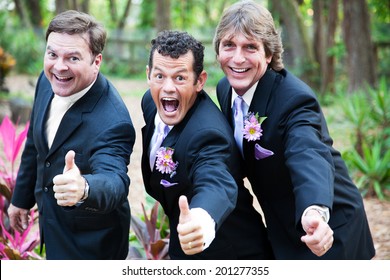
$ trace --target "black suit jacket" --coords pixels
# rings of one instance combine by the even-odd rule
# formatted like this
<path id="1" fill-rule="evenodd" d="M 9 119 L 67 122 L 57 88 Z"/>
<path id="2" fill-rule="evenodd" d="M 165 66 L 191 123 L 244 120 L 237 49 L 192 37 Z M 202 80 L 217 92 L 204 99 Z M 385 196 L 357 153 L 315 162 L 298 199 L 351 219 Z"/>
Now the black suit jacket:
<path id="1" fill-rule="evenodd" d="M 305 84 L 287 71 L 283 70 L 278 73 L 272 70 L 268 70 L 258 83 L 249 111 L 268 118 L 261 125 L 263 131 L 260 140 L 248 142 L 244 138 L 243 143 L 246 174 L 265 214 L 266 223 L 274 252 L 277 259 L 313 259 L 317 258 L 299 238 L 304 234 L 300 221 L 303 211 L 312 204 L 327 206 L 331 211 L 330 226 L 334 232 L 334 245 L 322 258 L 327 259 L 371 259 L 375 253 L 361 195 L 349 176 L 347 169 L 339 153 L 332 147 L 333 141 L 329 135 L 327 126 L 319 104 L 312 90 Z M 225 117 L 232 123 L 231 101 L 232 89 L 225 76 L 217 85 L 217 96 Z M 254 156 L 254 143 L 274 152 L 273 156 L 258 160 Z"/>
<path id="2" fill-rule="evenodd" d="M 253 198 L 249 192 L 244 186 L 242 179 L 239 154 L 235 144 L 231 129 L 220 111 L 214 103 L 205 92 L 200 92 L 195 103 L 181 123 L 174 126 L 162 143 L 162 147 L 169 147 L 174 149 L 173 159 L 179 163 L 174 176 L 163 174 L 155 169 L 150 172 L 148 148 L 154 129 L 154 120 L 156 112 L 156 107 L 151 97 L 150 91 L 147 91 L 142 100 L 142 107 L 146 125 L 142 129 L 143 141 L 142 172 L 146 191 L 153 197 L 160 202 L 170 222 L 170 235 L 169 254 L 172 259 L 248 259 L 255 258 L 268 259 L 273 257 L 261 217 L 252 206 Z M 180 195 L 186 195 L 190 204 L 190 208 L 199 207 L 207 211 L 216 223 L 216 237 L 209 247 L 201 253 L 191 256 L 185 255 L 180 246 L 177 230 L 178 221 L 180 213 L 178 201 Z M 160 184 L 161 178 L 177 184 L 171 187 L 164 187 Z"/>
<path id="3" fill-rule="evenodd" d="M 61 122 L 51 148 L 48 149 L 45 128 L 49 105 L 54 95 L 50 84 L 45 75 L 41 74 L 38 81 L 28 135 L 22 158 L 12 202 L 17 207 L 29 209 L 38 203 L 41 241 L 45 243 L 47 259 L 125 259 L 128 252 L 128 241 L 130 218 L 130 209 L 127 197 L 130 180 L 127 174 L 127 168 L 135 139 L 135 131 L 127 109 L 117 91 L 101 73 L 91 89 L 67 111 Z M 90 186 L 89 198 L 78 207 L 58 207 L 53 191 L 53 177 L 63 172 L 65 155 L 70 150 L 76 151 L 75 162 Z"/>

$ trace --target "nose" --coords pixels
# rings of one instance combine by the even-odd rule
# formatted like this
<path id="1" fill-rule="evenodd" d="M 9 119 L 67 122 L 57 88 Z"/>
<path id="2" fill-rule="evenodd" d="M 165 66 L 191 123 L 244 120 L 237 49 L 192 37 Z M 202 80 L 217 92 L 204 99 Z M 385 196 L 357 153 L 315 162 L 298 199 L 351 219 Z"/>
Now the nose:
<path id="1" fill-rule="evenodd" d="M 169 78 L 164 80 L 163 88 L 164 92 L 175 92 L 175 85 L 173 80 Z"/>
<path id="2" fill-rule="evenodd" d="M 68 67 L 64 61 L 63 59 L 59 58 L 58 58 L 55 63 L 54 66 L 54 67 L 57 71 L 66 70 L 68 69 Z"/>
<path id="3" fill-rule="evenodd" d="M 237 48 L 235 52 L 234 51 L 233 59 L 234 63 L 240 64 L 244 62 L 245 62 L 246 59 L 244 54 L 241 48 Z"/>

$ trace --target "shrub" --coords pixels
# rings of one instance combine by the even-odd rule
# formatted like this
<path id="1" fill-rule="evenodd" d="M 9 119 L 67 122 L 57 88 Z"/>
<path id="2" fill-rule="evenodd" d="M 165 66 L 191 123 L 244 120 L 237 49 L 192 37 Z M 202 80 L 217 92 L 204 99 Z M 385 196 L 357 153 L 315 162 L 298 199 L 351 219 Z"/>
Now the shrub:
<path id="1" fill-rule="evenodd" d="M 20 150 L 27 136 L 29 125 L 28 121 L 25 126 L 19 134 L 16 133 L 16 128 L 7 115 L 3 120 L 0 126 L 0 135 L 3 145 L 3 154 L 5 157 L 5 161 L 0 157 L 0 228 L 0 255 L 1 259 L 20 259 L 41 258 L 33 252 L 35 248 L 39 243 L 39 232 L 33 232 L 32 230 L 36 221 L 34 218 L 34 211 L 30 211 L 30 221 L 27 229 L 21 234 L 10 227 L 9 222 L 9 218 L 7 212 L 12 196 L 16 181 L 16 177 L 18 169 L 17 165 L 17 161 Z"/>

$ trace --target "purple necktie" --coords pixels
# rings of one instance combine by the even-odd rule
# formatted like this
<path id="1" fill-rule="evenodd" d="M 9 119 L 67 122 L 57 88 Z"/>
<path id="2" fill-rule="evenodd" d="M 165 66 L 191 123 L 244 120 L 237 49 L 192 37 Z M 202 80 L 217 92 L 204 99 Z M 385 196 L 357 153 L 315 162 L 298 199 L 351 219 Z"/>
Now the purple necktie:
<path id="1" fill-rule="evenodd" d="M 234 101 L 234 110 L 235 108 L 234 116 L 234 120 L 235 124 L 234 129 L 234 136 L 237 144 L 242 154 L 243 131 L 243 111 L 242 106 L 243 100 L 241 96 L 237 96 Z"/>
<path id="2" fill-rule="evenodd" d="M 163 122 L 159 122 L 158 126 L 157 124 L 157 128 L 154 144 L 153 142 L 152 147 L 150 153 L 150 164 L 151 170 L 153 170 L 156 157 L 156 154 L 162 143 L 169 131 L 169 127 L 165 124 Z"/>

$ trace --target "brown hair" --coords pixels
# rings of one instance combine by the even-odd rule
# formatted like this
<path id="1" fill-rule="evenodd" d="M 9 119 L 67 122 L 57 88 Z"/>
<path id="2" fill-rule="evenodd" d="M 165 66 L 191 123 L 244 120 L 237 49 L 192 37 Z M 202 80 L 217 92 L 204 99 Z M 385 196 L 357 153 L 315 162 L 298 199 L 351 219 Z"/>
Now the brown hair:
<path id="1" fill-rule="evenodd" d="M 103 51 L 105 45 L 106 39 L 107 34 L 102 24 L 96 21 L 96 19 L 90 15 L 85 13 L 73 10 L 69 10 L 59 14 L 52 19 L 46 32 L 46 42 L 48 37 L 51 32 L 62 33 L 71 34 L 69 35 L 78 34 L 88 34 L 89 41 L 88 43 L 92 53 L 95 56 L 99 54 Z"/>
<path id="2" fill-rule="evenodd" d="M 223 14 L 215 32 L 214 41 L 214 47 L 218 56 L 220 43 L 222 38 L 229 34 L 233 37 L 237 33 L 242 33 L 248 38 L 253 38 L 259 41 L 263 42 L 266 56 L 272 56 L 272 59 L 270 63 L 270 67 L 277 71 L 281 71 L 284 67 L 282 59 L 283 47 L 280 35 L 277 31 L 275 27 L 272 15 L 266 8 L 252 1 L 240 1 L 229 7 Z"/>

